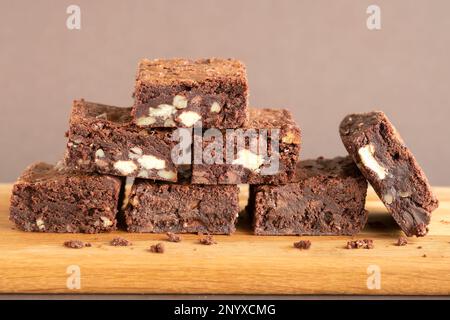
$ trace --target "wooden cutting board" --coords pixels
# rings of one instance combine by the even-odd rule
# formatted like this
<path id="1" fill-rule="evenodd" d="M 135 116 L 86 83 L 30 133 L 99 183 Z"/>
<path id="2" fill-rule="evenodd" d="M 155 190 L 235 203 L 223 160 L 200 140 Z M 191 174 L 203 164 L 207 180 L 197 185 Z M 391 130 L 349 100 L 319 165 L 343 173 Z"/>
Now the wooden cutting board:
<path id="1" fill-rule="evenodd" d="M 244 214 L 235 234 L 231 236 L 215 236 L 218 244 L 210 246 L 198 244 L 198 235 L 185 235 L 180 243 L 166 243 L 164 235 L 116 233 L 108 234 L 86 235 L 27 233 L 16 230 L 8 220 L 8 210 L 11 185 L 3 184 L 0 188 L 0 293 L 119 293 L 216 294 L 330 294 L 417 295 L 421 294 L 450 295 L 450 188 L 435 188 L 441 203 L 439 209 L 434 213 L 429 235 L 423 238 L 410 238 L 408 246 L 400 247 L 395 245 L 397 238 L 402 234 L 372 191 L 368 195 L 367 208 L 370 212 L 369 224 L 363 232 L 354 238 L 369 238 L 374 240 L 375 248 L 371 250 L 348 250 L 344 248 L 349 237 L 301 237 L 312 241 L 311 249 L 302 251 L 293 248 L 293 242 L 301 238 L 296 236 L 274 237 L 254 237 Z M 71 249 L 63 247 L 63 241 L 77 239 L 93 243 L 91 248 Z M 116 235 L 124 236 L 135 244 L 129 247 L 111 247 L 108 242 Z M 166 252 L 162 254 L 150 253 L 147 247 L 160 241 L 165 243 Z M 241 204 L 245 205 L 247 190 L 242 189 Z"/>

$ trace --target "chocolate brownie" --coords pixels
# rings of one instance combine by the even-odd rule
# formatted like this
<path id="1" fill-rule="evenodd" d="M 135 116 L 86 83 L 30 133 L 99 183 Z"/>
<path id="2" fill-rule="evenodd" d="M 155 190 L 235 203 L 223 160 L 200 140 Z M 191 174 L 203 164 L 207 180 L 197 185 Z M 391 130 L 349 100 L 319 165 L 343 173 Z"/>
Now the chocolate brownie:
<path id="1" fill-rule="evenodd" d="M 300 161 L 296 174 L 297 182 L 283 185 L 252 185 L 250 189 L 250 199 L 248 210 L 253 216 L 254 233 L 258 235 L 352 235 L 358 233 L 364 226 L 367 220 L 367 212 L 364 208 L 367 189 L 367 182 L 349 157 L 339 157 L 332 159 L 321 159 Z"/>
<path id="2" fill-rule="evenodd" d="M 119 202 L 122 196 L 122 179 L 117 177 L 94 174 L 74 173 L 59 165 L 56 166 L 40 162 L 28 167 L 13 186 L 10 210 L 10 220 L 15 223 L 20 230 L 29 231 L 67 233 L 95 233 L 116 230 L 116 216 L 119 206 Z"/>
<path id="3" fill-rule="evenodd" d="M 153 60 L 144 59 L 140 61 L 137 72 L 134 96 L 135 100 L 133 111 L 135 122 L 138 126 L 149 127 L 191 127 L 200 119 L 203 127 L 228 128 L 236 128 L 241 127 L 246 123 L 248 116 L 248 87 L 245 66 L 239 61 L 231 59 L 215 59 L 189 60 L 185 59 Z"/>
<path id="4" fill-rule="evenodd" d="M 262 109 L 250 108 L 250 116 L 248 125 L 243 129 L 223 130 L 208 129 L 203 132 L 194 129 L 194 160 L 192 168 L 192 184 L 284 184 L 292 181 L 299 156 L 301 145 L 301 133 L 290 112 L 284 109 Z"/>
<path id="5" fill-rule="evenodd" d="M 123 108 L 104 105 L 80 100 L 74 101 L 70 121 L 70 125 L 65 162 L 67 166 L 79 171 L 145 178 L 166 181 L 177 181 L 177 167 L 172 160 L 171 151 L 176 142 L 172 140 L 173 129 L 159 129 L 151 130 L 138 127 L 131 123 L 131 108 Z"/>
<path id="6" fill-rule="evenodd" d="M 430 222 L 431 212 L 438 207 L 438 201 L 433 193 L 426 177 L 410 150 L 406 147 L 405 143 L 387 117 L 383 112 L 377 111 L 368 113 L 347 115 L 340 125 L 340 134 L 344 145 L 349 153 L 360 169 L 362 173 L 370 183 L 393 217 L 407 236 L 425 236 L 428 230 L 427 226 Z"/>
<path id="7" fill-rule="evenodd" d="M 235 231 L 235 224 L 239 211 L 238 195 L 239 191 L 238 187 L 234 185 L 226 186 L 214 186 L 192 185 L 184 183 L 166 183 L 152 182 L 148 180 L 136 179 L 132 187 L 128 205 L 125 210 L 125 220 L 128 232 L 143 232 L 164 233 L 168 232 L 181 233 L 195 233 L 199 232 L 215 234 L 230 234 Z"/>

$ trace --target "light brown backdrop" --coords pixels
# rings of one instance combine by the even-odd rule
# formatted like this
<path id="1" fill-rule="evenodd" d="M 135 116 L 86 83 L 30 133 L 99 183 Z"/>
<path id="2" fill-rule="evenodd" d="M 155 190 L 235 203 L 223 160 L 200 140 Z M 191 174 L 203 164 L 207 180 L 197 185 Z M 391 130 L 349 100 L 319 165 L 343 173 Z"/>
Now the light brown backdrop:
<path id="1" fill-rule="evenodd" d="M 375 0 L 245 1 L 178 0 L 174 1 L 9 1 L 1 0 L 0 5 L 0 151 L 0 181 L 13 181 L 25 166 L 36 160 L 56 161 L 62 154 L 65 146 L 64 134 L 72 99 L 81 97 L 98 102 L 127 106 L 132 104 L 131 94 L 137 61 L 143 57 L 234 57 L 243 60 L 248 68 L 252 106 L 285 107 L 291 109 L 303 130 L 303 158 L 346 154 L 338 136 L 338 124 L 346 113 L 381 109 L 387 112 L 423 166 L 433 184 L 450 185 L 450 132 L 448 121 L 450 114 L 450 53 L 450 1 Z M 366 27 L 366 9 L 371 3 L 381 6 L 382 30 L 370 32 Z M 82 28 L 79 32 L 66 29 L 66 7 L 75 3 L 81 7 Z"/>

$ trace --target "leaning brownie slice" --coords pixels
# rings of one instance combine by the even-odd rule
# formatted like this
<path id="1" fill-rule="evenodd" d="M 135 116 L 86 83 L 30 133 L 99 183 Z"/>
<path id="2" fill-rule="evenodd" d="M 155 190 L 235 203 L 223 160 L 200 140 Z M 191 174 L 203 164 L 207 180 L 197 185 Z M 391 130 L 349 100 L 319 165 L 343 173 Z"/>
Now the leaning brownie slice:
<path id="1" fill-rule="evenodd" d="M 123 108 L 104 105 L 80 100 L 74 102 L 70 119 L 70 125 L 65 162 L 67 166 L 75 170 L 86 172 L 95 172 L 123 176 L 127 176 L 166 181 L 177 181 L 177 167 L 172 160 L 171 151 L 175 143 L 172 139 L 173 129 L 156 129 L 152 130 L 136 127 L 131 121 L 131 108 Z"/>
<path id="2" fill-rule="evenodd" d="M 364 226 L 367 220 L 367 212 L 364 208 L 367 189 L 367 182 L 349 157 L 339 157 L 332 159 L 322 159 L 301 161 L 298 166 L 296 176 L 298 182 L 281 185 L 263 185 L 251 186 L 250 193 L 250 199 L 248 209 L 253 217 L 254 233 L 258 235 L 352 235 L 358 233 Z"/>
<path id="3" fill-rule="evenodd" d="M 200 119 L 204 127 L 213 127 L 222 129 L 242 127 L 246 123 L 248 116 L 248 87 L 245 66 L 239 61 L 231 59 L 212 59 L 190 60 L 185 59 L 153 60 L 143 59 L 139 64 L 136 80 L 134 96 L 135 100 L 133 111 L 135 123 L 139 126 L 146 127 L 191 127 Z"/>
<path id="4" fill-rule="evenodd" d="M 427 234 L 432 211 L 438 207 L 438 201 L 433 193 L 426 177 L 413 155 L 387 117 L 382 111 L 368 113 L 347 115 L 340 125 L 340 134 L 345 147 L 387 208 L 407 236 L 423 236 Z"/>
<path id="5" fill-rule="evenodd" d="M 236 185 L 218 186 L 193 185 L 182 183 L 177 184 L 153 182 L 146 180 L 136 179 L 132 187 L 128 205 L 125 210 L 125 223 L 129 232 L 145 232 L 162 233 L 166 232 L 185 233 L 232 234 L 235 230 L 235 225 L 239 211 L 239 204 L 238 197 L 239 189 Z"/>
<path id="6" fill-rule="evenodd" d="M 10 219 L 20 230 L 27 231 L 68 233 L 95 233 L 116 230 L 116 218 L 122 193 L 122 179 L 106 175 L 74 173 L 61 166 L 56 166 L 44 163 L 35 163 L 25 170 L 13 187 L 10 210 Z"/>
<path id="7" fill-rule="evenodd" d="M 288 110 L 282 109 L 264 109 L 250 108 L 250 114 L 249 123 L 242 129 L 216 131 L 212 133 L 212 129 L 205 130 L 202 134 L 194 131 L 194 162 L 192 166 L 192 183 L 197 184 L 284 184 L 293 181 L 296 165 L 299 160 L 299 156 L 301 145 L 301 131 Z M 216 149 L 218 141 L 223 149 Z M 251 146 L 253 142 L 253 150 Z"/>

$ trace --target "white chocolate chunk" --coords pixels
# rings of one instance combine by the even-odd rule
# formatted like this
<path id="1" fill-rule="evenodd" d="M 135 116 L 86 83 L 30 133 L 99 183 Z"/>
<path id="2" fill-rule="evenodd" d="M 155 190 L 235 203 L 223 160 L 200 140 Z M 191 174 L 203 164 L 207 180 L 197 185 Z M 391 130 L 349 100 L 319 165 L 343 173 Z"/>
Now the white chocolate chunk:
<path id="1" fill-rule="evenodd" d="M 164 127 L 176 127 L 176 124 L 172 118 L 167 118 L 169 119 L 166 119 L 164 123 Z"/>
<path id="2" fill-rule="evenodd" d="M 394 198 L 393 198 L 392 194 L 388 193 L 384 195 L 383 198 L 384 202 L 389 205 L 393 203 Z"/>
<path id="3" fill-rule="evenodd" d="M 129 153 L 128 154 L 129 159 L 137 159 L 142 156 L 143 152 L 141 148 L 137 147 L 132 147 L 134 148 L 131 148 Z"/>
<path id="4" fill-rule="evenodd" d="M 152 117 L 141 117 L 137 119 L 136 124 L 139 126 L 148 126 L 154 124 L 156 121 L 156 119 Z"/>
<path id="5" fill-rule="evenodd" d="M 95 153 L 95 157 L 98 158 L 104 158 L 105 156 L 105 154 L 103 150 L 102 149 L 98 149 Z"/>
<path id="6" fill-rule="evenodd" d="M 175 108 L 179 109 L 183 109 L 187 107 L 188 100 L 187 99 L 187 98 L 181 95 L 176 95 L 174 98 L 172 103 Z"/>
<path id="7" fill-rule="evenodd" d="M 367 168 L 374 172 L 378 177 L 381 180 L 385 179 L 385 178 L 387 174 L 387 169 L 380 165 L 374 157 L 374 146 L 371 144 L 361 147 L 358 151 L 362 164 Z"/>
<path id="8" fill-rule="evenodd" d="M 264 162 L 263 157 L 262 155 L 257 155 L 246 149 L 244 149 L 239 151 L 237 155 L 238 157 L 234 160 L 233 160 L 232 164 L 242 165 L 245 168 L 249 169 L 253 171 L 257 171 Z"/>
<path id="9" fill-rule="evenodd" d="M 132 161 L 126 161 L 120 160 L 114 163 L 114 168 L 120 172 L 121 174 L 128 175 L 132 173 L 137 169 L 137 165 Z"/>
<path id="10" fill-rule="evenodd" d="M 159 170 L 157 174 L 162 178 L 167 179 L 165 180 L 175 181 L 177 177 L 177 173 L 172 171 L 164 170 Z"/>
<path id="11" fill-rule="evenodd" d="M 219 113 L 221 111 L 221 107 L 218 102 L 216 102 L 216 101 L 212 103 L 210 110 L 212 112 Z"/>
<path id="12" fill-rule="evenodd" d="M 191 111 L 186 111 L 182 113 L 179 116 L 180 121 L 186 126 L 189 127 L 193 126 L 197 121 L 201 119 L 201 117 L 198 113 Z"/>
<path id="13" fill-rule="evenodd" d="M 144 178 L 148 178 L 149 176 L 148 171 L 145 170 L 141 170 L 137 175 L 137 177 Z"/>
<path id="14" fill-rule="evenodd" d="M 45 229 L 45 225 L 43 220 L 39 218 L 37 219 L 36 220 L 36 224 L 39 230 L 43 230 Z"/>
<path id="15" fill-rule="evenodd" d="M 99 218 L 102 220 L 103 224 L 104 227 L 108 227 L 113 225 L 113 223 L 109 218 L 102 216 Z"/>
<path id="16" fill-rule="evenodd" d="M 150 155 L 143 155 L 142 157 L 137 160 L 142 167 L 148 170 L 153 169 L 164 169 L 166 165 L 165 164 L 165 160 L 157 158 L 157 157 Z"/>
<path id="17" fill-rule="evenodd" d="M 400 193 L 399 191 L 399 196 L 403 198 L 407 198 L 407 197 L 411 196 L 412 193 L 409 191 L 403 192 L 405 191 L 401 191 Z"/>
<path id="18" fill-rule="evenodd" d="M 174 114 L 176 110 L 174 106 L 167 104 L 163 104 L 159 105 L 155 108 L 150 107 L 149 110 L 149 115 L 155 117 L 160 117 L 164 119 L 170 118 L 169 117 L 173 114 Z"/>

